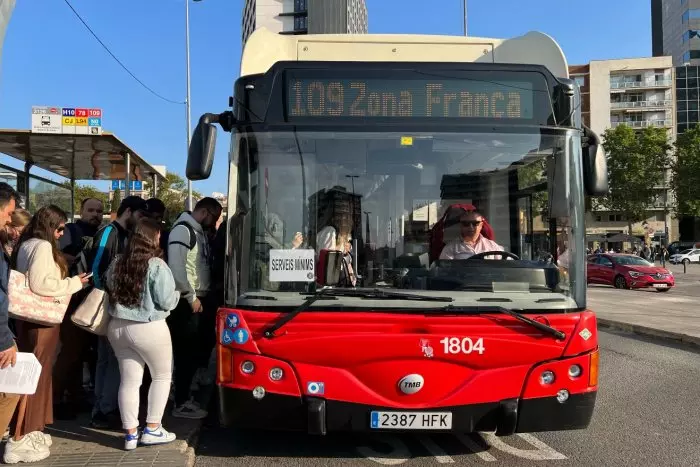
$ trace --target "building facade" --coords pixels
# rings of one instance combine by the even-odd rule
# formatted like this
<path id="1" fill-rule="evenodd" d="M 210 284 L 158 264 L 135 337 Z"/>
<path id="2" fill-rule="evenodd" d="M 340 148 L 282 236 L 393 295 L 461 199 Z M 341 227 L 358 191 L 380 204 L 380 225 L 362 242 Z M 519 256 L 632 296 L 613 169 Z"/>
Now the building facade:
<path id="1" fill-rule="evenodd" d="M 600 136 L 609 128 L 624 124 L 636 129 L 642 129 L 651 126 L 665 128 L 668 132 L 670 142 L 676 141 L 676 105 L 673 61 L 671 56 L 645 58 L 591 61 L 588 65 L 570 66 L 570 76 L 581 86 L 582 100 L 582 116 L 585 124 Z M 653 241 L 660 242 L 668 228 L 668 243 L 678 239 L 678 221 L 666 212 L 670 202 L 669 182 L 670 172 L 666 172 L 664 183 L 657 187 L 659 195 L 649 210 L 649 219 L 632 225 L 632 232 L 628 232 L 628 221 L 619 213 L 600 210 L 587 213 L 587 234 L 624 233 L 642 237 L 646 229 L 654 231 Z"/>
<path id="2" fill-rule="evenodd" d="M 368 33 L 368 20 L 365 0 L 245 0 L 242 19 L 242 42 L 244 46 L 251 33 L 259 27 L 264 27 L 271 31 L 283 34 L 357 34 Z"/>
<path id="3" fill-rule="evenodd" d="M 700 65 L 700 23 L 700 0 L 651 0 L 652 52 L 653 56 L 671 56 L 675 65 Z"/>

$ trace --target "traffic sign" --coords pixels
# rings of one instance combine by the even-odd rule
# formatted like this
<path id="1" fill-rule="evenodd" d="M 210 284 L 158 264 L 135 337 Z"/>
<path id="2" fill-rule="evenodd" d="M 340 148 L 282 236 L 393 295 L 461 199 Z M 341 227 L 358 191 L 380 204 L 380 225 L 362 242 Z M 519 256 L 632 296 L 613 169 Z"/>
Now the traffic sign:
<path id="1" fill-rule="evenodd" d="M 111 189 L 114 190 L 125 190 L 126 184 L 124 180 L 112 180 Z M 130 183 L 130 189 L 136 191 L 143 191 L 143 181 L 137 180 L 132 180 Z"/>
<path id="2" fill-rule="evenodd" d="M 95 108 L 56 107 L 34 106 L 32 109 L 32 133 L 66 134 L 101 135 L 103 131 L 102 126 L 102 110 Z"/>

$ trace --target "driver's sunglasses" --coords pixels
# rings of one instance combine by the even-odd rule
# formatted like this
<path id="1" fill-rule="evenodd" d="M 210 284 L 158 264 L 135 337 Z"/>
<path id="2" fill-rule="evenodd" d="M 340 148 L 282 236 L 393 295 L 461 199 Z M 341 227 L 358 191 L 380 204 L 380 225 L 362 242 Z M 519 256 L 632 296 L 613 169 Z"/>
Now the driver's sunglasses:
<path id="1" fill-rule="evenodd" d="M 59 232 L 64 232 L 65 228 L 65 226 L 61 226 L 56 229 L 58 233 Z"/>
<path id="2" fill-rule="evenodd" d="M 482 221 L 461 221 L 460 224 L 465 227 L 476 227 L 482 223 Z"/>

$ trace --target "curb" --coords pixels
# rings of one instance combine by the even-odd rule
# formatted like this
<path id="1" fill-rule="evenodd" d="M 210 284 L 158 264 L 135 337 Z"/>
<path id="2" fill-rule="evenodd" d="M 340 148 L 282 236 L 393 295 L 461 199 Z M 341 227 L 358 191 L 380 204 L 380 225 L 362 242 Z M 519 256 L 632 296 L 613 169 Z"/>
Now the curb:
<path id="1" fill-rule="evenodd" d="M 681 345 L 693 348 L 700 351 L 700 337 L 685 334 L 662 330 L 634 324 L 618 321 L 601 318 L 597 318 L 598 327 L 600 328 L 616 330 L 635 334 Z"/>
<path id="2" fill-rule="evenodd" d="M 188 467 L 194 467 L 196 460 L 196 448 L 198 444 L 199 439 L 199 435 L 204 421 L 200 421 L 200 422 L 188 435 L 185 441 L 186 444 L 183 453 L 186 458 L 186 463 L 184 464 Z"/>

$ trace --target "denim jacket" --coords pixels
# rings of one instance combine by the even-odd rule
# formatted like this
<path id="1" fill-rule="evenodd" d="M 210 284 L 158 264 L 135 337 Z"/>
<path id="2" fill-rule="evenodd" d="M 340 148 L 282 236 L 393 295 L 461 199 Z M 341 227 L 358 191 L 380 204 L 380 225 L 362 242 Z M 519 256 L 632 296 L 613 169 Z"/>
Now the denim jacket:
<path id="1" fill-rule="evenodd" d="M 162 320 L 166 318 L 178 303 L 180 295 L 176 290 L 172 273 L 166 262 L 159 258 L 150 258 L 140 305 L 136 307 L 127 307 L 109 300 L 108 311 L 111 316 L 116 318 L 139 322 L 146 322 Z M 107 290 L 111 289 L 115 261 L 113 261 L 107 272 Z"/>
<path id="2" fill-rule="evenodd" d="M 9 317 L 8 311 L 9 307 L 8 289 L 9 275 L 9 262 L 4 251 L 0 251 L 0 351 L 4 351 L 10 348 L 14 345 L 14 336 L 8 325 Z"/>

